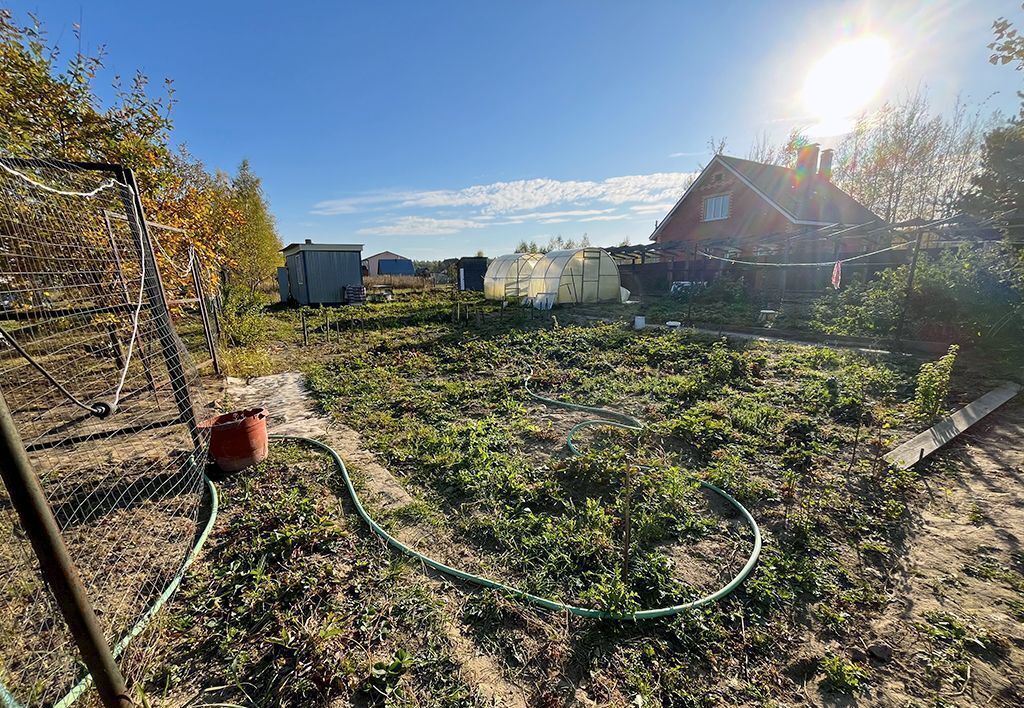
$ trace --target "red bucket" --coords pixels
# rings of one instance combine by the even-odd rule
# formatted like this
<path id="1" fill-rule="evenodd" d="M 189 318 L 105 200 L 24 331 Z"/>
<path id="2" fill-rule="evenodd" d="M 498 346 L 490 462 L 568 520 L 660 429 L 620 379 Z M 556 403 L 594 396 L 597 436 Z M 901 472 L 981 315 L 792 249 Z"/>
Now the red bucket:
<path id="1" fill-rule="evenodd" d="M 268 437 L 266 421 L 268 413 L 265 408 L 253 408 L 229 413 L 204 420 L 197 426 L 202 430 L 208 431 L 210 435 L 209 455 L 220 469 L 225 472 L 235 472 L 256 464 L 264 460 L 268 454 Z"/>

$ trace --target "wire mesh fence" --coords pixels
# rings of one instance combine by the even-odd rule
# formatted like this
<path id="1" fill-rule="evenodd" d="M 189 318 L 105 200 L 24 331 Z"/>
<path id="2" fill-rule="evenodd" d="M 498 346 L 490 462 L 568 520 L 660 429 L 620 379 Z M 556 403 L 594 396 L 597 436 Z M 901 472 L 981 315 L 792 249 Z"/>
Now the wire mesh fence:
<path id="1" fill-rule="evenodd" d="M 191 549 L 203 509 L 203 468 L 206 456 L 205 441 L 196 426 L 198 404 L 203 400 L 192 356 L 175 333 L 153 247 L 129 185 L 100 171 L 58 163 L 0 161 L 0 389 L 109 645 L 118 645 L 176 576 Z M 0 704 L 59 705 L 86 676 L 80 655 L 46 585 L 6 489 L 0 489 Z"/>

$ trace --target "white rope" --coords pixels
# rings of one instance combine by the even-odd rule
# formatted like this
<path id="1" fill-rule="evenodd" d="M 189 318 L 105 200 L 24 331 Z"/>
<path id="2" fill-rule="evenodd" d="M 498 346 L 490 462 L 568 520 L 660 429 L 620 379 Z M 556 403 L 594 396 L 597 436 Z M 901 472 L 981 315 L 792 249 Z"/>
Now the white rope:
<path id="1" fill-rule="evenodd" d="M 0 168 L 9 173 L 38 188 L 51 193 L 63 196 L 80 197 L 92 197 L 104 190 L 119 185 L 124 187 L 128 186 L 111 178 L 102 183 L 90 192 L 63 191 L 46 185 L 36 181 L 24 174 L 0 162 Z"/>
<path id="2" fill-rule="evenodd" d="M 704 251 L 698 252 L 702 255 L 709 258 L 741 265 L 776 267 L 818 267 L 833 266 L 836 262 L 845 263 L 892 250 L 904 248 L 911 244 L 910 242 L 892 246 L 875 251 L 854 256 L 848 258 L 816 263 L 765 263 L 746 261 L 717 256 Z"/>
<path id="3" fill-rule="evenodd" d="M 146 259 L 144 239 L 140 228 L 137 235 L 139 242 L 140 267 L 139 292 L 132 319 L 132 333 L 129 341 L 124 363 L 114 393 L 111 412 L 117 408 L 126 380 L 139 330 L 139 322 L 145 294 Z M 122 186 L 134 200 L 134 192 L 131 187 L 111 178 L 90 192 L 62 191 L 37 182 L 20 172 L 0 162 L 0 168 L 34 186 L 47 192 L 63 196 L 92 198 L 102 191 L 115 186 Z M 83 405 L 78 399 L 70 395 L 49 373 L 44 371 L 45 376 L 72 399 L 78 405 Z M 95 410 L 90 406 L 83 406 L 90 410 Z M 7 335 L 7 341 L 14 341 Z M 33 364 L 38 365 L 30 359 Z"/>

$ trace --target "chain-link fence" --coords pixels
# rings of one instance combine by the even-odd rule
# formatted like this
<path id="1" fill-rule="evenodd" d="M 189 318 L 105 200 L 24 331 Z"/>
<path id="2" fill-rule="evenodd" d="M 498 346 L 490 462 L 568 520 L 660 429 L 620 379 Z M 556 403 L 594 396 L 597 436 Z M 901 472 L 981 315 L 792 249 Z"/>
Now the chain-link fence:
<path id="1" fill-rule="evenodd" d="M 119 169 L 3 158 L 0 169 L 0 392 L 49 506 L 108 645 L 118 651 L 153 604 L 178 576 L 195 540 L 205 510 L 203 474 L 206 446 L 196 424 L 201 395 L 192 358 L 175 333 L 151 237 L 147 232 L 132 183 Z M 0 487 L 0 704 L 57 705 L 75 696 L 87 674 L 83 658 L 46 583 L 12 495 Z"/>

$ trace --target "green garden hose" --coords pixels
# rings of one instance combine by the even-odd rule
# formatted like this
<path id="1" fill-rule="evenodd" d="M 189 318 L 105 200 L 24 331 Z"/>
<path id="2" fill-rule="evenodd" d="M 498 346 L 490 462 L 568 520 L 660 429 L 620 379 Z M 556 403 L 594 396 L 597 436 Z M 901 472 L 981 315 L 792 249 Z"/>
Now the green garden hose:
<path id="1" fill-rule="evenodd" d="M 417 551 L 391 535 L 374 521 L 362 505 L 343 460 L 330 446 L 311 438 L 287 435 L 270 435 L 274 439 L 295 441 L 319 449 L 331 457 L 344 482 L 349 495 L 357 512 L 375 534 L 399 551 L 444 574 L 476 585 L 500 591 L 519 599 L 547 609 L 589 618 L 625 620 L 651 619 L 673 615 L 700 607 L 722 599 L 732 593 L 750 574 L 757 562 L 762 544 L 759 527 L 748 511 L 734 497 L 709 482 L 699 481 L 702 486 L 718 494 L 739 512 L 752 530 L 754 539 L 753 549 L 745 565 L 729 583 L 712 593 L 696 600 L 682 604 L 621 614 L 567 604 L 535 595 L 490 579 L 449 566 Z M 524 385 L 530 396 L 546 404 L 600 415 L 600 419 L 584 421 L 573 427 L 567 437 L 567 445 L 574 455 L 580 454 L 573 442 L 573 434 L 584 427 L 611 426 L 640 431 L 643 426 L 635 419 L 622 413 L 545 398 L 529 390 L 527 375 Z"/>
<path id="2" fill-rule="evenodd" d="M 210 512 L 205 525 L 175 576 L 149 609 L 143 614 L 113 648 L 112 653 L 115 658 L 123 652 L 131 640 L 143 631 L 155 615 L 178 589 L 187 570 L 193 563 L 212 530 L 218 514 L 219 498 L 215 485 L 204 475 L 205 484 L 210 496 Z M 92 680 L 91 674 L 87 674 L 67 694 L 54 704 L 54 708 L 67 708 L 73 704 L 91 684 Z M 3 695 L 4 688 L 0 684 L 0 705 L 8 705 L 3 701 L 9 701 L 12 707 L 19 706 L 9 694 Z"/>

